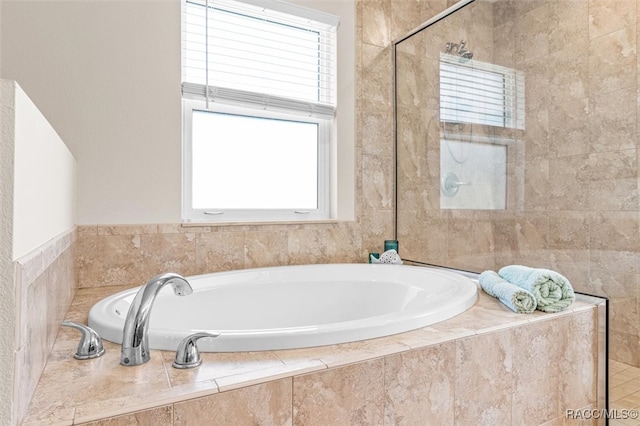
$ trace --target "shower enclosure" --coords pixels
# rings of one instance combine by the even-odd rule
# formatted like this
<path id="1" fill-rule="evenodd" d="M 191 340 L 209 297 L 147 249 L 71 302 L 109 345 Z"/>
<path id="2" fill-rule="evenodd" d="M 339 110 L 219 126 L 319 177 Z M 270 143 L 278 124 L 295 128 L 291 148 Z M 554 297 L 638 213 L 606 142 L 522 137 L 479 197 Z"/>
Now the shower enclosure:
<path id="1" fill-rule="evenodd" d="M 640 367 L 639 284 L 640 280 L 638 175 L 636 2 L 556 1 L 464 0 L 394 42 L 396 170 L 396 234 L 402 245 L 402 257 L 411 261 L 477 272 L 514 263 L 555 269 L 568 277 L 578 292 L 610 298 L 610 358 Z"/>

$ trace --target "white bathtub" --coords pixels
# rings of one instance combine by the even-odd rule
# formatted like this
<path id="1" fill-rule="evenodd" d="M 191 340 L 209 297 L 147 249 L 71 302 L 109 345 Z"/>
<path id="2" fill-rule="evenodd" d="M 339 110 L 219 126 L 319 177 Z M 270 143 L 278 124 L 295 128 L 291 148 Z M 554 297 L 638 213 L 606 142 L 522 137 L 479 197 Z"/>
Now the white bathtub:
<path id="1" fill-rule="evenodd" d="M 170 286 L 163 288 L 154 303 L 149 324 L 149 342 L 152 349 L 175 350 L 181 339 L 197 331 L 209 331 L 221 333 L 220 337 L 200 339 L 198 343 L 199 350 L 213 352 L 227 352 L 299 348 L 349 342 L 385 336 L 431 325 L 459 314 L 471 307 L 477 299 L 477 285 L 469 279 L 456 273 L 423 267 L 400 265 L 329 264 L 274 267 L 242 270 L 187 277 L 195 292 L 187 297 L 175 297 Z M 93 306 L 89 314 L 89 325 L 107 340 L 121 344 L 123 326 L 130 304 L 139 288 L 134 288 L 107 297 Z"/>

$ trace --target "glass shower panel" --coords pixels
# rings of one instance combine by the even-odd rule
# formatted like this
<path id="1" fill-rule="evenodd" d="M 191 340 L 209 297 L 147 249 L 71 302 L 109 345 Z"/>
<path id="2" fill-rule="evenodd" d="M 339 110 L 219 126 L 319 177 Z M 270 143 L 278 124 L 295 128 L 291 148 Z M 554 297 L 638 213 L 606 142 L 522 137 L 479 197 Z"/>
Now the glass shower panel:
<path id="1" fill-rule="evenodd" d="M 502 35 L 496 33 L 495 20 L 496 2 L 478 0 L 395 44 L 397 185 L 397 234 L 403 245 L 403 257 L 414 261 L 474 271 L 480 271 L 494 267 L 496 258 L 495 249 L 494 220 L 523 205 L 523 167 L 517 163 L 523 159 L 523 137 L 525 133 L 525 74 L 514 66 L 514 57 L 495 47 Z"/>

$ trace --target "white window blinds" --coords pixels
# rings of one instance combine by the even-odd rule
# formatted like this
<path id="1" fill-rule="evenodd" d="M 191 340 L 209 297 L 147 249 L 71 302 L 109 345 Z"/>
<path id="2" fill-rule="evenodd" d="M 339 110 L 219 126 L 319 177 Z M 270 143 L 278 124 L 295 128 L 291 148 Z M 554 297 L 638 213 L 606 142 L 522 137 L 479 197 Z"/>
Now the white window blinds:
<path id="1" fill-rule="evenodd" d="M 440 59 L 440 121 L 455 123 L 471 123 L 510 128 L 524 129 L 525 125 L 524 114 L 524 75 L 520 72 L 513 69 L 447 54 L 441 52 Z"/>
<path id="2" fill-rule="evenodd" d="M 183 4 L 182 43 L 182 85 L 183 97 L 246 106 L 254 106 L 262 109 L 285 110 L 323 118 L 334 117 L 336 101 L 336 43 L 337 17 L 286 3 L 272 0 L 247 0 L 242 2 L 230 0 L 184 0 Z"/>

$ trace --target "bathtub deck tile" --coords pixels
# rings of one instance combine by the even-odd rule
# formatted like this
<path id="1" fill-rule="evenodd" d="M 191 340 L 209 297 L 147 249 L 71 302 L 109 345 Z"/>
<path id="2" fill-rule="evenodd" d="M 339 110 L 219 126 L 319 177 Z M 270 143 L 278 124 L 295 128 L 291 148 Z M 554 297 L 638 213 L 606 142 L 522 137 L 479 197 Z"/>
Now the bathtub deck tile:
<path id="1" fill-rule="evenodd" d="M 280 359 L 287 363 L 293 359 L 317 359 L 321 361 L 330 368 L 359 362 L 392 354 L 408 351 L 412 348 L 404 343 L 402 334 L 348 343 L 307 348 L 274 351 Z"/>
<path id="2" fill-rule="evenodd" d="M 171 351 L 162 351 L 165 366 L 172 386 L 177 386 L 190 383 L 218 379 L 230 376 L 235 376 L 248 373 L 257 372 L 267 369 L 274 369 L 282 368 L 285 364 L 276 355 L 270 352 L 211 353 L 201 352 L 202 363 L 198 368 L 181 370 L 171 367 L 175 357 L 175 352 Z"/>
<path id="3" fill-rule="evenodd" d="M 146 389 L 141 389 L 139 393 L 133 395 L 101 401 L 95 401 L 89 400 L 80 405 L 76 409 L 74 419 L 74 424 L 96 421 L 105 418 L 119 416 L 130 413 L 149 409 L 182 401 L 186 399 L 198 398 L 213 395 L 219 393 L 217 385 L 214 380 L 209 380 L 171 388 L 169 389 L 157 390 L 152 388 Z"/>
<path id="4" fill-rule="evenodd" d="M 282 366 L 276 366 L 264 369 L 253 371 L 249 371 L 230 376 L 227 376 L 216 379 L 217 384 L 220 392 L 222 392 L 264 383 L 297 375 L 315 372 L 327 369 L 327 367 L 321 360 L 302 360 L 290 361 Z"/>
<path id="5" fill-rule="evenodd" d="M 476 334 L 476 332 L 468 329 L 456 329 L 445 331 L 436 329 L 431 326 L 403 333 L 403 343 L 413 349 L 418 349 L 436 345 L 449 341 L 474 335 Z"/>

